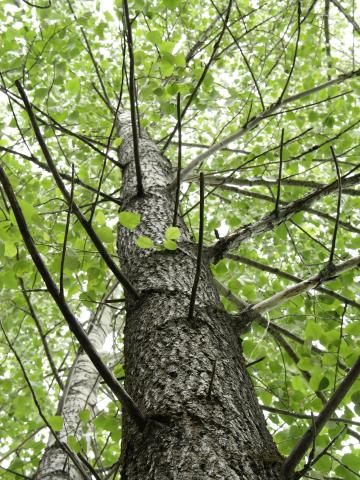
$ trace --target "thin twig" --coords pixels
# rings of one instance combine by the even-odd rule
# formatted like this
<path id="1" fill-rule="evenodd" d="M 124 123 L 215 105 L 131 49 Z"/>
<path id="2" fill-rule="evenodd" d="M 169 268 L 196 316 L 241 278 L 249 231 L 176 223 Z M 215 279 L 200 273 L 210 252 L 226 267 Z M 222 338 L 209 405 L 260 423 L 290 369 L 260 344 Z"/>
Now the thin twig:
<path id="1" fill-rule="evenodd" d="M 188 319 L 192 320 L 194 312 L 195 307 L 196 295 L 198 285 L 200 278 L 202 262 L 203 241 L 204 225 L 204 176 L 202 172 L 200 174 L 200 201 L 199 224 L 199 230 L 198 247 L 196 269 L 195 276 L 191 294 L 189 310 Z"/>
<path id="2" fill-rule="evenodd" d="M 108 141 L 106 147 L 105 155 L 103 161 L 101 172 L 94 202 L 91 208 L 89 219 L 89 223 L 91 223 L 94 215 L 96 206 L 98 202 L 101 189 L 104 175 L 110 146 L 113 133 L 118 120 L 117 118 L 121 103 L 122 95 L 120 94 L 115 112 L 114 113 L 114 117 L 110 133 L 109 134 Z"/>
<path id="3" fill-rule="evenodd" d="M 229 0 L 229 4 L 227 9 L 226 14 L 225 20 L 223 20 L 223 27 L 213 48 L 210 58 L 205 66 L 199 79 L 194 89 L 190 95 L 183 110 L 181 114 L 181 120 L 183 119 L 188 109 L 192 103 L 200 87 L 204 80 L 209 69 L 212 64 L 219 46 L 224 35 L 229 18 L 232 4 L 232 0 Z M 162 153 L 164 153 L 171 141 L 177 130 L 179 126 L 179 122 L 177 121 L 176 125 L 168 137 L 162 150 Z"/>
<path id="4" fill-rule="evenodd" d="M 77 468 L 86 479 L 90 480 L 83 467 L 79 462 L 76 457 L 70 449 L 65 443 L 61 442 L 58 436 L 56 431 L 54 430 L 44 414 L 35 392 L 26 371 L 22 361 L 17 351 L 11 342 L 0 319 L 0 327 L 2 331 L 6 341 L 10 349 L 14 355 L 19 365 L 26 383 L 29 389 L 34 403 L 36 407 L 41 418 L 49 429 L 54 437 L 57 443 L 60 447 L 72 460 Z M 0 173 L 2 169 L 0 166 Z"/>
<path id="5" fill-rule="evenodd" d="M 265 359 L 266 357 L 267 356 L 263 356 L 253 361 L 248 363 L 245 365 L 247 369 L 248 368 L 251 367 L 259 363 Z"/>
<path id="6" fill-rule="evenodd" d="M 314 465 L 323 457 L 339 438 L 346 430 L 347 428 L 345 425 L 340 431 L 318 455 L 310 461 L 310 456 L 306 465 L 301 471 L 296 473 L 293 480 L 297 480 L 304 476 L 312 467 Z"/>
<path id="7" fill-rule="evenodd" d="M 177 95 L 177 110 L 178 132 L 178 152 L 177 175 L 177 182 L 175 196 L 175 201 L 173 221 L 173 226 L 176 226 L 177 222 L 177 218 L 179 206 L 180 188 L 181 183 L 180 179 L 182 159 L 182 142 L 181 119 L 181 111 L 180 92 Z"/>
<path id="8" fill-rule="evenodd" d="M 277 193 L 274 211 L 276 215 L 277 215 L 279 207 L 280 196 L 281 186 L 282 170 L 283 162 L 283 155 L 284 135 L 284 128 L 282 128 L 281 135 L 280 152 L 279 165 L 279 169 L 277 187 Z"/>
<path id="9" fill-rule="evenodd" d="M 222 20 L 225 24 L 226 28 L 233 40 L 239 50 L 242 57 L 247 67 L 255 85 L 256 90 L 257 90 L 260 102 L 263 110 L 265 110 L 265 107 L 261 92 L 256 78 L 251 67 L 250 63 L 247 58 L 243 52 L 243 50 L 240 45 L 240 44 L 232 32 L 232 31 L 225 20 L 224 21 L 223 15 L 217 7 L 214 1 L 210 0 L 213 6 Z"/>
<path id="10" fill-rule="evenodd" d="M 123 0 L 123 4 L 125 16 L 127 39 L 130 66 L 129 77 L 129 87 L 130 107 L 133 141 L 134 158 L 137 182 L 137 192 L 138 196 L 144 196 L 144 190 L 142 180 L 141 168 L 139 151 L 138 136 L 138 128 L 136 112 L 136 103 L 135 80 L 134 71 L 135 65 L 134 60 L 132 31 L 127 0 Z"/>
<path id="11" fill-rule="evenodd" d="M 44 348 L 45 353 L 47 358 L 53 375 L 61 390 L 65 389 L 64 388 L 64 384 L 62 380 L 59 375 L 58 370 L 55 365 L 55 363 L 52 357 L 48 343 L 40 321 L 36 313 L 29 296 L 25 289 L 25 287 L 23 279 L 20 276 L 19 281 L 22 292 L 23 295 L 28 307 L 30 315 L 34 321 Z"/>
<path id="12" fill-rule="evenodd" d="M 32 3 L 28 0 L 22 0 L 23 2 L 29 6 L 39 9 L 47 9 L 51 7 L 51 0 L 48 0 L 48 5 L 37 5 Z"/>
<path id="13" fill-rule="evenodd" d="M 281 103 L 289 85 L 295 66 L 296 62 L 299 43 L 301 30 L 301 0 L 298 0 L 297 3 L 297 38 L 296 38 L 294 54 L 292 64 L 283 89 L 276 103 Z"/>
<path id="14" fill-rule="evenodd" d="M 94 56 L 89 42 L 86 34 L 82 26 L 80 24 L 80 30 L 82 34 L 84 41 L 85 41 L 86 49 L 89 55 L 95 69 L 95 71 L 102 89 L 104 97 L 106 100 L 108 107 L 111 105 L 106 89 L 101 76 L 99 68 Z M 78 20 L 70 0 L 67 0 L 67 3 L 71 12 L 73 15 L 77 23 L 79 21 Z"/>
<path id="15" fill-rule="evenodd" d="M 260 405 L 261 409 L 264 411 L 281 415 L 288 416 L 299 419 L 310 419 L 311 421 L 312 416 L 307 414 L 299 413 L 294 412 L 279 408 L 270 406 Z M 340 417 L 332 417 L 328 420 L 334 421 L 333 422 L 349 424 L 351 425 L 360 426 L 360 422 L 358 421 L 348 419 Z"/>
<path id="16" fill-rule="evenodd" d="M 336 240 L 339 223 L 341 208 L 342 183 L 342 181 L 338 163 L 337 158 L 335 154 L 334 148 L 331 146 L 330 147 L 335 166 L 338 182 L 338 197 L 337 206 L 336 221 L 333 233 L 332 243 L 331 250 L 329 258 L 329 265 L 332 265 L 333 261 L 336 244 Z"/>
<path id="17" fill-rule="evenodd" d="M 68 232 L 69 234 L 70 221 L 73 203 L 74 189 L 74 164 L 72 164 L 71 188 L 70 193 L 70 200 L 67 215 L 65 228 L 63 246 L 60 267 L 60 273 L 59 282 L 60 294 L 64 299 L 64 269 L 66 253 L 67 246 Z"/>
<path id="18" fill-rule="evenodd" d="M 356 21 L 354 17 L 353 17 L 349 14 L 346 11 L 338 0 L 330 0 L 346 18 L 353 27 L 354 31 L 356 31 L 359 35 L 360 33 L 360 28 L 359 24 Z"/>
<path id="19" fill-rule="evenodd" d="M 349 303 L 345 302 L 341 318 L 340 331 L 340 336 L 337 349 L 336 362 L 334 378 L 334 382 L 333 391 L 335 391 L 337 382 L 337 379 L 339 367 L 339 362 L 340 354 L 341 344 L 343 337 L 343 331 L 344 321 L 347 309 L 348 304 Z"/>

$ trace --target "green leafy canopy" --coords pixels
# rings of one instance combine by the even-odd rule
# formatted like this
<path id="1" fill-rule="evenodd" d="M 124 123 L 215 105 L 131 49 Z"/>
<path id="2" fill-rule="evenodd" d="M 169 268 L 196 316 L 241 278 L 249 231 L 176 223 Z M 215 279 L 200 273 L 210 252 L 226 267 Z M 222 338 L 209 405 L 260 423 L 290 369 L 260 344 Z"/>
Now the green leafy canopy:
<path id="1" fill-rule="evenodd" d="M 181 186 L 178 226 L 159 230 L 138 212 L 135 196 L 127 205 L 123 199 L 123 179 L 117 151 L 132 148 L 123 142 L 114 119 L 114 111 L 129 111 L 129 60 L 124 58 L 123 1 L 110 2 L 71 0 L 72 12 L 68 2 L 53 1 L 48 9 L 45 1 L 0 0 L 0 162 L 10 179 L 36 245 L 50 273 L 85 330 L 91 332 L 92 321 L 103 304 L 111 307 L 110 331 L 101 354 L 112 365 L 115 358 L 120 383 L 124 380 L 123 357 L 124 291 L 120 288 L 107 304 L 105 297 L 114 278 L 73 213 L 68 219 L 68 207 L 51 174 L 14 84 L 19 78 L 33 106 L 42 135 L 67 188 L 115 262 L 119 263 L 116 241 L 117 234 L 134 235 L 132 245 L 140 255 L 176 255 L 184 237 L 183 221 L 194 241 L 199 239 L 199 170 L 205 174 L 204 261 L 211 261 L 214 276 L 228 292 L 220 296 L 227 312 L 240 313 L 229 292 L 253 305 L 319 272 L 328 264 L 336 224 L 337 230 L 333 262 L 338 264 L 360 253 L 360 193 L 358 181 L 343 187 L 338 207 L 338 188 L 274 224 L 282 208 L 337 180 L 336 166 L 347 179 L 358 174 L 359 157 L 360 105 L 359 49 L 360 37 L 357 4 L 349 0 L 331 2 L 327 21 L 326 2 L 302 1 L 299 19 L 297 2 L 260 2 L 249 0 L 232 3 L 228 27 L 220 38 L 228 2 L 160 0 L 129 0 L 133 39 L 138 127 L 145 130 L 161 150 L 172 163 L 168 178 L 175 178 L 178 164 L 178 132 L 169 138 L 177 123 L 177 97 L 182 114 L 181 168 L 203 155 Z M 358 357 L 360 350 L 360 296 L 359 269 L 353 268 L 320 286 L 329 290 L 312 289 L 289 299 L 263 314 L 267 324 L 255 322 L 241 337 L 244 356 L 270 431 L 282 455 L 289 454 Z M 23 375 L 24 369 L 43 414 L 55 433 L 69 428 L 62 415 L 54 415 L 78 348 L 46 289 L 27 252 L 2 186 L 0 192 L 0 285 L 1 325 L 21 360 L 21 367 L 0 329 L 0 432 L 1 479 L 13 480 L 16 475 L 33 478 L 50 436 Z M 316 440 L 315 456 L 334 440 L 331 450 L 312 466 L 310 477 L 356 479 L 360 466 L 359 446 L 360 382 L 358 378 L 332 416 L 343 420 L 328 422 Z M 121 437 L 121 408 L 101 385 L 97 388 L 99 412 L 88 405 L 75 414 L 79 432 L 70 432 L 66 442 L 73 452 L 86 456 L 97 472 L 118 462 Z M 215 261 L 209 247 L 241 227 L 245 240 Z M 159 185 L 146 185 L 155 198 Z M 167 212 L 167 225 L 172 225 L 173 212 Z M 278 327 L 282 337 L 275 336 L 271 324 Z M 214 145 L 220 146 L 215 153 L 205 156 Z M 251 228 L 266 215 L 266 222 Z"/>

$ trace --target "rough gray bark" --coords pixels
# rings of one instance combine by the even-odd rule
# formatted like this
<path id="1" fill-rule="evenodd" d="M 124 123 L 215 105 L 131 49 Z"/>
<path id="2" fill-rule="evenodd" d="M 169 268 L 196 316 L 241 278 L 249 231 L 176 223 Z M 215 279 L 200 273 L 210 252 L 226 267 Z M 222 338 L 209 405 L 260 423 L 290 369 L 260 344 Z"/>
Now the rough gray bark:
<path id="1" fill-rule="evenodd" d="M 96 414 L 97 392 L 97 386 L 99 375 L 95 367 L 85 352 L 81 351 L 77 356 L 71 369 L 64 392 L 59 404 L 57 415 L 61 415 L 64 421 L 62 430 L 58 434 L 59 441 L 66 444 L 69 436 L 74 436 L 79 440 L 83 434 L 79 412 L 87 408 L 91 413 L 91 418 Z M 51 434 L 34 480 L 82 480 L 86 478 L 91 478 L 90 474 L 85 476 L 76 466 L 65 451 L 56 441 Z M 114 310 L 106 306 L 101 306 L 96 313 L 93 323 L 93 327 L 88 337 L 100 353 L 107 336 L 110 332 L 111 322 L 114 315 Z M 87 469 L 83 465 L 83 472 L 87 473 Z"/>
<path id="2" fill-rule="evenodd" d="M 118 251 L 124 271 L 141 296 L 135 301 L 130 294 L 126 295 L 125 358 L 126 388 L 143 412 L 153 419 L 142 433 L 124 414 L 122 457 L 123 461 L 122 480 L 170 480 L 207 479 L 243 480 L 280 479 L 282 460 L 271 438 L 244 364 L 239 337 L 221 303 L 213 282 L 207 258 L 203 261 L 193 320 L 188 320 L 189 302 L 195 273 L 197 248 L 184 224 L 178 224 L 181 234 L 176 251 L 137 248 L 135 241 L 139 235 L 149 236 L 157 246 L 162 244 L 166 228 L 170 226 L 173 218 L 174 199 L 168 188 L 173 176 L 170 162 L 160 154 L 155 144 L 143 136 L 139 142 L 144 196 L 138 198 L 130 121 L 122 115 L 119 133 L 123 141 L 118 153 L 123 172 L 122 196 L 123 209 L 141 213 L 141 223 L 134 232 L 120 226 L 118 237 Z"/>

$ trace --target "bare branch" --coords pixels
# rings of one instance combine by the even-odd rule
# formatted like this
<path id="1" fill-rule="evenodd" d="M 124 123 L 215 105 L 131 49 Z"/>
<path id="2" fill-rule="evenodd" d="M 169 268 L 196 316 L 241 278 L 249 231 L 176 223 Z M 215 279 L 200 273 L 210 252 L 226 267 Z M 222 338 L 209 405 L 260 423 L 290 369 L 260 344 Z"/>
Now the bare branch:
<path id="1" fill-rule="evenodd" d="M 72 179 L 71 183 L 70 198 L 67 215 L 65 228 L 63 246 L 61 259 L 60 266 L 60 273 L 59 282 L 60 294 L 64 299 L 64 289 L 63 280 L 65 260 L 66 254 L 68 234 L 69 232 L 70 222 L 73 204 L 74 190 L 74 166 L 72 163 L 72 175 L 71 179 Z"/>
<path id="2" fill-rule="evenodd" d="M 320 283 L 331 280 L 343 273 L 349 270 L 360 266 L 360 256 L 356 256 L 337 265 L 335 265 L 331 272 L 331 277 L 323 277 L 323 271 L 303 281 L 287 288 L 256 304 L 249 307 L 245 312 L 258 313 L 263 313 L 279 306 L 286 301 L 319 285 Z"/>
<path id="3" fill-rule="evenodd" d="M 332 265 L 335 251 L 337 234 L 340 216 L 341 210 L 341 199 L 342 189 L 341 176 L 337 159 L 335 153 L 334 149 L 331 145 L 330 148 L 333 158 L 335 165 L 336 172 L 338 181 L 338 197 L 337 208 L 336 221 L 333 233 L 332 243 L 330 255 L 329 260 L 329 265 Z"/>
<path id="4" fill-rule="evenodd" d="M 188 319 L 192 320 L 194 312 L 195 307 L 196 295 L 198 285 L 200 278 L 202 262 L 203 239 L 204 227 L 204 178 L 203 173 L 200 173 L 200 201 L 199 224 L 199 234 L 198 245 L 197 260 L 195 276 L 191 294 L 189 310 Z"/>
<path id="5" fill-rule="evenodd" d="M 265 271 L 285 279 L 289 280 L 293 282 L 299 283 L 303 282 L 303 279 L 282 270 L 278 268 L 267 265 L 240 255 L 227 253 L 224 257 L 232 260 L 237 261 L 263 271 Z M 335 298 L 341 302 L 352 306 L 360 310 L 360 305 L 359 303 L 332 290 L 323 286 L 318 285 L 313 288 L 324 294 Z"/>
<path id="6" fill-rule="evenodd" d="M 127 0 L 123 0 L 123 6 L 125 15 L 126 25 L 127 40 L 130 64 L 129 81 L 130 108 L 133 139 L 134 160 L 135 164 L 137 183 L 137 190 L 138 196 L 144 196 L 144 191 L 142 181 L 138 137 L 138 121 L 136 113 L 136 106 L 135 81 L 134 70 L 135 66 L 134 62 L 133 45 L 132 31 Z"/>
<path id="7" fill-rule="evenodd" d="M 359 35 L 360 33 L 360 27 L 359 25 L 353 17 L 349 14 L 346 11 L 338 0 L 330 0 L 346 18 L 353 27 L 355 32 L 356 31 Z"/>
<path id="8" fill-rule="evenodd" d="M 180 96 L 179 92 L 177 95 L 177 110 L 178 132 L 178 152 L 177 175 L 177 184 L 175 194 L 175 201 L 173 221 L 173 226 L 176 226 L 177 222 L 177 218 L 179 206 L 180 188 L 181 185 L 180 178 L 182 159 L 182 140 L 181 117 L 181 111 Z"/>
<path id="9" fill-rule="evenodd" d="M 314 426 L 309 427 L 285 461 L 283 467 L 283 472 L 286 479 L 291 478 L 292 475 L 296 467 L 299 463 L 312 443 L 313 434 L 319 435 L 319 434 L 326 423 L 330 419 L 332 415 L 354 383 L 360 374 L 360 358 L 359 356 L 352 368 L 344 378 L 323 409 L 314 421 Z"/>
<path id="10" fill-rule="evenodd" d="M 185 180 L 194 169 L 202 162 L 220 150 L 241 137 L 254 128 L 265 119 L 278 110 L 283 106 L 311 95 L 334 85 L 340 84 L 349 79 L 360 76 L 360 69 L 358 69 L 341 75 L 333 79 L 299 93 L 290 96 L 282 100 L 281 102 L 272 104 L 265 110 L 258 115 L 253 117 L 242 127 L 239 130 L 213 145 L 207 150 L 199 155 L 186 166 L 182 171 L 181 176 L 181 181 Z M 170 185 L 170 189 L 175 188 L 176 184 L 174 180 Z"/>
<path id="11" fill-rule="evenodd" d="M 276 216 L 273 211 L 259 220 L 238 229 L 232 233 L 222 238 L 215 244 L 211 248 L 212 252 L 212 256 L 218 259 L 222 256 L 224 252 L 230 249 L 235 248 L 248 239 L 270 230 L 287 220 L 296 213 L 309 207 L 313 203 L 323 197 L 332 193 L 338 189 L 339 183 L 337 180 L 327 185 L 319 188 L 292 202 L 287 204 L 279 209 Z M 355 185 L 360 179 L 360 174 L 349 177 L 349 174 L 356 170 L 360 166 L 356 166 L 341 178 L 341 184 L 344 186 Z"/>
<path id="12" fill-rule="evenodd" d="M 281 135 L 280 152 L 279 165 L 279 169 L 277 187 L 277 193 L 274 211 L 276 215 L 277 215 L 279 207 L 280 196 L 281 186 L 282 175 L 283 157 L 284 134 L 284 128 L 282 128 Z"/>
<path id="13" fill-rule="evenodd" d="M 120 270 L 111 257 L 95 231 L 86 219 L 77 204 L 73 201 L 72 204 L 72 210 L 87 233 L 103 259 L 107 265 L 122 285 L 132 293 L 136 297 L 138 297 L 138 293 Z M 69 205 L 71 202 L 71 198 L 58 172 L 54 162 L 41 133 L 31 107 L 30 103 L 22 86 L 18 80 L 15 83 L 23 100 L 38 142 L 52 174 L 58 187 Z"/>
<path id="14" fill-rule="evenodd" d="M 229 17 L 231 9 L 232 4 L 232 0 L 229 0 L 229 4 L 226 12 L 226 16 L 223 22 L 223 26 L 219 36 L 213 48 L 210 58 L 205 66 L 199 79 L 194 89 L 190 95 L 182 112 L 180 120 L 183 119 L 188 109 L 192 103 L 200 87 L 204 80 L 209 69 L 212 64 L 221 41 L 225 32 Z M 178 120 L 174 128 L 167 139 L 162 151 L 163 152 L 166 150 L 177 130 L 179 125 L 179 121 Z M 174 186 L 176 186 L 176 182 Z"/>

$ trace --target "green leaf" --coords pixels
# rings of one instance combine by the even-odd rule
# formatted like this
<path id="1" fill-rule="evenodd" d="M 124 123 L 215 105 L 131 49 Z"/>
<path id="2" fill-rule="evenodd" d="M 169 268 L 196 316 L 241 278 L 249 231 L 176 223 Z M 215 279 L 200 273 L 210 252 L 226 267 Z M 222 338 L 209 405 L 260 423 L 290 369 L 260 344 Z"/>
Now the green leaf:
<path id="1" fill-rule="evenodd" d="M 48 421 L 53 430 L 57 431 L 61 431 L 63 426 L 63 418 L 60 416 L 50 416 L 49 418 L 48 416 Z"/>
<path id="2" fill-rule="evenodd" d="M 75 436 L 71 435 L 69 435 L 67 439 L 67 443 L 71 450 L 76 453 L 80 453 L 82 449 L 80 444 L 77 440 Z"/>
<path id="3" fill-rule="evenodd" d="M 318 387 L 319 390 L 324 390 L 328 387 L 330 383 L 328 378 L 325 375 L 321 380 Z"/>
<path id="4" fill-rule="evenodd" d="M 90 418 L 90 410 L 88 409 L 84 409 L 79 412 L 79 416 L 82 421 L 84 422 L 88 422 Z"/>
<path id="5" fill-rule="evenodd" d="M 184 67 L 186 66 L 186 59 L 184 54 L 183 53 L 179 53 L 174 56 L 174 61 L 177 66 Z"/>
<path id="6" fill-rule="evenodd" d="M 16 246 L 13 242 L 9 241 L 6 241 L 5 244 L 5 250 L 4 255 L 11 258 L 15 256 L 17 252 Z"/>
<path id="7" fill-rule="evenodd" d="M 81 86 L 80 83 L 79 79 L 76 77 L 75 77 L 69 81 L 66 85 L 67 90 L 68 90 L 73 94 L 78 94 L 80 91 Z"/>
<path id="8" fill-rule="evenodd" d="M 112 229 L 106 226 L 103 226 L 95 230 L 101 240 L 105 243 L 113 243 L 114 238 Z"/>
<path id="9" fill-rule="evenodd" d="M 160 64 L 160 68 L 161 72 L 164 77 L 168 77 L 171 76 L 174 70 L 174 66 L 173 64 L 166 61 L 161 61 Z"/>
<path id="10" fill-rule="evenodd" d="M 176 242 L 170 239 L 163 241 L 163 243 L 164 247 L 168 250 L 176 250 L 177 246 Z"/>
<path id="11" fill-rule="evenodd" d="M 154 243 L 151 238 L 150 238 L 146 236 L 139 236 L 136 240 L 136 245 L 140 248 L 144 249 L 148 249 L 154 247 Z"/>
<path id="12" fill-rule="evenodd" d="M 160 32 L 156 30 L 152 30 L 154 31 L 149 32 L 146 34 L 146 38 L 152 43 L 157 45 L 161 44 L 162 40 L 162 36 Z"/>
<path id="13" fill-rule="evenodd" d="M 180 237 L 181 233 L 179 228 L 177 227 L 175 227 L 171 226 L 173 227 L 168 227 L 165 232 L 165 238 L 168 240 L 176 240 Z"/>
<path id="14" fill-rule="evenodd" d="M 122 143 L 123 139 L 119 137 L 118 137 L 112 142 L 112 146 L 115 148 L 119 147 Z"/>
<path id="15" fill-rule="evenodd" d="M 179 2 L 177 1 L 179 0 L 163 0 L 163 5 L 169 9 L 174 10 L 177 6 Z"/>
<path id="16" fill-rule="evenodd" d="M 119 220 L 120 224 L 129 229 L 132 230 L 136 229 L 136 228 L 140 223 L 141 219 L 141 215 L 139 213 L 130 211 L 121 211 L 119 215 Z"/>

